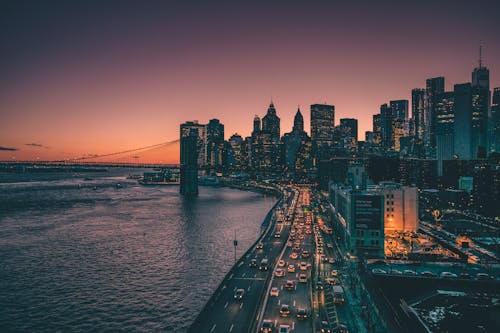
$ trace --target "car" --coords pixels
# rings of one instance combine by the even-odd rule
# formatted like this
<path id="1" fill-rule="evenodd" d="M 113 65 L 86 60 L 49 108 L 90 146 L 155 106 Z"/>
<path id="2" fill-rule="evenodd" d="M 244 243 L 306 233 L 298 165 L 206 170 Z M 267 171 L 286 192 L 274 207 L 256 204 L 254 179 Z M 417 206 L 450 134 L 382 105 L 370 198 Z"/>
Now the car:
<path id="1" fill-rule="evenodd" d="M 426 277 L 436 277 L 438 276 L 434 273 L 429 271 L 424 271 L 420 273 L 421 276 Z"/>
<path id="2" fill-rule="evenodd" d="M 301 254 L 302 258 L 306 258 L 309 257 L 310 253 L 309 255 L 309 251 L 305 250 L 301 252 L 303 253 Z"/>
<path id="3" fill-rule="evenodd" d="M 288 325 L 280 325 L 278 332 L 279 333 L 289 333 L 290 331 L 290 326 Z"/>
<path id="4" fill-rule="evenodd" d="M 331 273 L 331 275 L 335 277 L 338 276 L 338 270 L 332 270 Z"/>
<path id="5" fill-rule="evenodd" d="M 445 272 L 447 271 L 443 272 L 440 275 L 441 278 L 457 278 L 458 276 L 459 275 L 449 272 Z"/>
<path id="6" fill-rule="evenodd" d="M 339 280 L 336 278 L 326 278 L 325 281 L 327 283 L 330 285 L 335 285 L 339 283 Z"/>
<path id="7" fill-rule="evenodd" d="M 289 264 L 287 268 L 287 271 L 290 273 L 294 273 L 295 271 L 295 265 L 293 264 Z"/>
<path id="8" fill-rule="evenodd" d="M 299 267 L 300 270 L 305 271 L 308 269 L 308 266 L 306 262 L 300 262 Z"/>
<path id="9" fill-rule="evenodd" d="M 305 236 L 304 234 L 300 234 L 299 237 L 300 240 L 302 240 L 306 237 Z"/>
<path id="10" fill-rule="evenodd" d="M 409 269 L 403 271 L 403 273 L 404 275 L 408 275 L 412 276 L 416 275 L 416 272 L 412 270 L 407 270 Z"/>
<path id="11" fill-rule="evenodd" d="M 490 276 L 488 274 L 484 273 L 477 273 L 476 276 L 477 279 L 480 280 L 485 280 L 490 279 Z"/>
<path id="12" fill-rule="evenodd" d="M 279 296 L 279 289 L 276 287 L 272 287 L 270 291 L 270 296 L 277 296 L 275 297 Z"/>
<path id="13" fill-rule="evenodd" d="M 286 262 L 283 260 L 279 260 L 278 265 L 278 267 L 282 267 L 286 266 Z"/>
<path id="14" fill-rule="evenodd" d="M 323 254 L 320 256 L 322 262 L 328 262 L 329 258 L 328 260 L 328 257 Z"/>
<path id="15" fill-rule="evenodd" d="M 329 259 L 329 263 L 331 264 L 335 264 L 336 261 L 335 258 L 334 259 L 333 257 Z"/>
<path id="16" fill-rule="evenodd" d="M 333 244 L 332 243 L 328 243 L 327 246 L 327 248 L 332 249 L 333 249 Z"/>
<path id="17" fill-rule="evenodd" d="M 298 258 L 298 254 L 296 252 L 292 252 L 292 254 L 290 256 L 291 259 L 297 259 Z"/>
<path id="18" fill-rule="evenodd" d="M 251 259 L 250 264 L 249 262 L 249 266 L 253 268 L 258 267 L 257 260 L 258 259 Z"/>
<path id="19" fill-rule="evenodd" d="M 267 333 L 272 332 L 273 328 L 273 321 L 269 320 L 270 319 L 264 319 L 260 328 L 260 331 L 264 333 Z"/>
<path id="20" fill-rule="evenodd" d="M 261 242 L 260 241 L 257 245 L 257 249 L 263 249 L 263 243 Z"/>
<path id="21" fill-rule="evenodd" d="M 316 284 L 316 289 L 319 290 L 323 290 L 324 288 L 322 281 L 318 281 Z"/>
<path id="22" fill-rule="evenodd" d="M 299 308 L 296 315 L 297 319 L 302 320 L 307 319 L 309 316 L 308 311 L 304 308 Z"/>
<path id="23" fill-rule="evenodd" d="M 287 280 L 285 284 L 285 289 L 290 291 L 295 290 L 295 281 L 293 280 Z"/>
<path id="24" fill-rule="evenodd" d="M 283 317 L 288 317 L 290 314 L 290 309 L 289 305 L 285 304 L 282 304 L 280 308 L 280 316 Z"/>
<path id="25" fill-rule="evenodd" d="M 389 273 L 395 275 L 404 275 L 402 274 L 404 273 L 399 270 L 394 269 L 390 269 Z"/>
<path id="26" fill-rule="evenodd" d="M 378 268 L 374 268 L 373 270 L 372 268 L 372 274 L 379 275 L 386 274 L 388 273 L 384 270 Z"/>
<path id="27" fill-rule="evenodd" d="M 339 333 L 349 333 L 349 327 L 344 323 L 339 323 L 337 327 L 336 328 L 336 332 Z"/>
<path id="28" fill-rule="evenodd" d="M 324 333 L 332 333 L 332 331 L 330 326 L 327 321 L 321 321 L 320 328 L 321 332 Z"/>
<path id="29" fill-rule="evenodd" d="M 275 276 L 278 277 L 283 277 L 285 275 L 285 271 L 283 269 L 279 268 L 277 268 L 275 272 Z"/>
<path id="30" fill-rule="evenodd" d="M 244 289 L 237 289 L 234 294 L 234 299 L 238 299 L 238 300 L 243 298 L 245 291 Z"/>
<path id="31" fill-rule="evenodd" d="M 462 279 L 470 279 L 471 277 L 472 276 L 468 273 L 460 273 L 459 277 Z"/>
<path id="32" fill-rule="evenodd" d="M 279 233 L 275 233 L 274 237 L 276 238 L 280 238 L 281 236 L 281 234 Z"/>
<path id="33" fill-rule="evenodd" d="M 307 283 L 307 275 L 305 274 L 300 274 L 298 280 L 301 283 Z"/>

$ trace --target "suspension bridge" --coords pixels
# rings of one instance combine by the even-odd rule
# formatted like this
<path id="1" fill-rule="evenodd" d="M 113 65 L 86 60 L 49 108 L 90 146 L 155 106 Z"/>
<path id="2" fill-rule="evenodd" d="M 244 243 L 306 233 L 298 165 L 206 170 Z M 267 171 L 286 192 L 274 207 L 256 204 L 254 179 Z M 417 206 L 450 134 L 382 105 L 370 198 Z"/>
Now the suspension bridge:
<path id="1" fill-rule="evenodd" d="M 113 167 L 162 168 L 174 168 L 179 166 L 175 163 L 168 163 L 167 160 L 172 160 L 171 156 L 179 156 L 179 139 L 141 147 L 118 151 L 100 154 L 89 154 L 73 158 L 54 160 L 42 160 L 38 159 L 34 160 L 0 160 L 0 164 L 7 165 L 23 165 L 50 166 L 70 166 L 93 167 Z"/>

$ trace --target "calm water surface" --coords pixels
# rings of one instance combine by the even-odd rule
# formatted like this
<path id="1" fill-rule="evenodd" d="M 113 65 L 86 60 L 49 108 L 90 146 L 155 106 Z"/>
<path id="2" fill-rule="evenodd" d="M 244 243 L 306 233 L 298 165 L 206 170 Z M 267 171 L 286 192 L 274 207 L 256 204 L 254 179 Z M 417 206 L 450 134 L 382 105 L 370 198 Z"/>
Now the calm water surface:
<path id="1" fill-rule="evenodd" d="M 233 238 L 235 231 L 239 240 L 238 255 L 242 254 L 258 237 L 264 217 L 275 202 L 274 198 L 254 193 L 222 188 L 200 187 L 200 197 L 187 200 L 179 196 L 177 187 L 145 187 L 125 178 L 125 170 L 112 170 L 107 173 L 87 175 L 24 175 L 0 174 L 0 332 L 7 332 L 160 332 L 184 332 L 196 316 L 231 266 L 234 260 Z"/>

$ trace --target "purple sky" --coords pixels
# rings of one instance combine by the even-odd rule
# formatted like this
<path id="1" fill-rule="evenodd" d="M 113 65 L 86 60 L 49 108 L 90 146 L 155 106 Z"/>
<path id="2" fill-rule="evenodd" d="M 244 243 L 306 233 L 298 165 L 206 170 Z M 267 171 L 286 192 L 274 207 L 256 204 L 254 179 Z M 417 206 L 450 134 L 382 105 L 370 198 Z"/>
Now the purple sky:
<path id="1" fill-rule="evenodd" d="M 371 130 L 371 115 L 379 112 L 379 105 L 394 99 L 411 99 L 411 88 L 425 87 L 425 78 L 445 75 L 447 90 L 457 83 L 469 82 L 472 68 L 477 66 L 479 40 L 483 41 L 483 62 L 490 70 L 491 87 L 500 86 L 500 54 L 500 1 L 360 1 L 353 3 L 329 1 L 250 1 L 244 4 L 233 1 L 218 2 L 144 1 L 43 1 L 4 1 L 0 6 L 0 41 L 2 45 L 0 56 L 0 146 L 19 150 L 0 150 L 0 159 L 62 158 L 117 151 L 177 139 L 179 123 L 195 119 L 204 122 L 217 117 L 226 127 L 226 138 L 235 132 L 249 136 L 255 114 L 263 116 L 272 97 L 281 120 L 282 133 L 290 131 L 296 109 L 300 104 L 309 132 L 309 104 L 325 102 L 336 106 L 336 123 L 343 117 L 359 118 L 360 139 L 364 139 L 364 131 Z M 177 162 L 178 149 L 172 150 L 152 159 L 164 162 Z"/>

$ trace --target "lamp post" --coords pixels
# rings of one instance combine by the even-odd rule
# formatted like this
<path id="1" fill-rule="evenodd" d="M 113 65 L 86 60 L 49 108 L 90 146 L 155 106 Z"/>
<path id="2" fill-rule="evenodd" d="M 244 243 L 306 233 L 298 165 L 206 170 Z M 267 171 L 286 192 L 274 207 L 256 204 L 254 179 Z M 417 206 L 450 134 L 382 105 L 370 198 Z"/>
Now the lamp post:
<path id="1" fill-rule="evenodd" d="M 234 233 L 234 238 L 233 242 L 234 248 L 234 261 L 236 264 L 237 258 L 237 250 L 238 242 L 236 238 L 236 230 Z"/>

